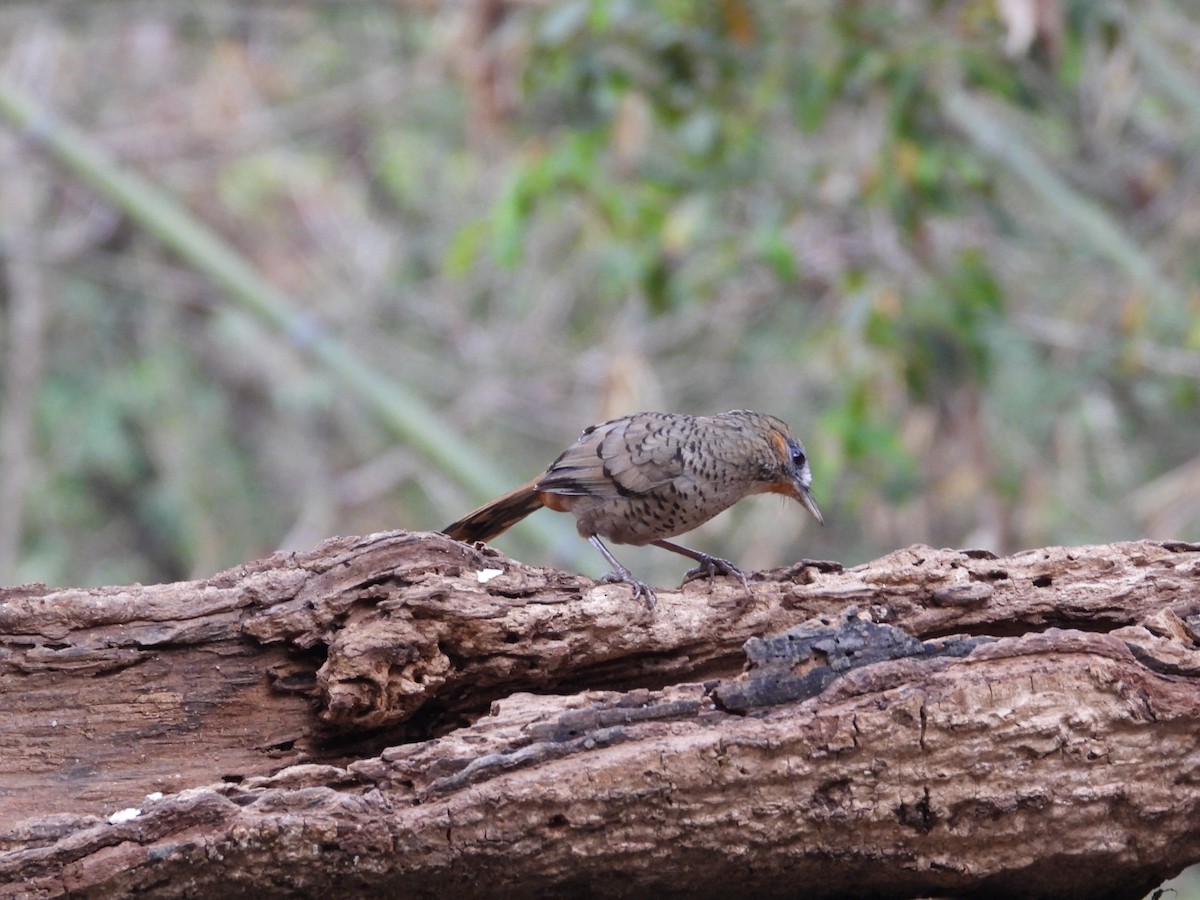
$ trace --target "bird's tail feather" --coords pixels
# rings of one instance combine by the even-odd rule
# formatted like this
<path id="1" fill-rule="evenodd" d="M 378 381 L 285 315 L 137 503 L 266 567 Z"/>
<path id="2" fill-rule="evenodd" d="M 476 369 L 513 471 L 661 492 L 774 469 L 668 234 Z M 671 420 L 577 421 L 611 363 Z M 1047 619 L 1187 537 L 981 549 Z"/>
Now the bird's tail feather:
<path id="1" fill-rule="evenodd" d="M 482 506 L 443 529 L 443 533 L 454 539 L 468 543 L 487 541 L 503 532 L 544 505 L 535 487 L 538 479 L 535 479 Z"/>

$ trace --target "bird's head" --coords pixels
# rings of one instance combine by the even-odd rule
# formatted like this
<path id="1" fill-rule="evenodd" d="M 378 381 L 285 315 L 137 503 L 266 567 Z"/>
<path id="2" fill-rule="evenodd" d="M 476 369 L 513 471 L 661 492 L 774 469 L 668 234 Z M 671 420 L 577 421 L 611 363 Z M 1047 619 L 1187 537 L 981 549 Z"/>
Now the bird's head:
<path id="1" fill-rule="evenodd" d="M 812 474 L 804 446 L 787 425 L 774 417 L 765 417 L 767 421 L 768 436 L 773 455 L 771 463 L 771 474 L 762 490 L 789 496 L 801 503 L 822 526 L 823 516 L 815 500 L 812 490 Z"/>

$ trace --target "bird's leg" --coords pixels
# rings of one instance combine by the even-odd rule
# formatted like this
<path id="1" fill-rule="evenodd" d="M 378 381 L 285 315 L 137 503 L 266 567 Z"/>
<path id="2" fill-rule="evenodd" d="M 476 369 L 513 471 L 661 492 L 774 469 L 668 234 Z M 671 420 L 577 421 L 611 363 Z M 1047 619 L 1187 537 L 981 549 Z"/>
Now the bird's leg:
<path id="1" fill-rule="evenodd" d="M 612 554 L 598 536 L 592 535 L 587 539 L 601 554 L 612 567 L 613 571 L 605 575 L 601 580 L 608 583 L 624 582 L 632 586 L 634 599 L 643 598 L 649 611 L 654 611 L 656 604 L 656 597 L 653 591 L 649 586 L 632 575 Z"/>
<path id="2" fill-rule="evenodd" d="M 666 540 L 660 540 L 651 542 L 655 546 L 675 552 L 688 557 L 698 562 L 697 566 L 685 573 L 683 581 L 685 583 L 703 575 L 707 576 L 711 587 L 715 575 L 720 574 L 733 576 L 740 580 L 747 593 L 751 594 L 751 589 L 746 576 L 735 564 L 728 560 L 703 553 Z"/>

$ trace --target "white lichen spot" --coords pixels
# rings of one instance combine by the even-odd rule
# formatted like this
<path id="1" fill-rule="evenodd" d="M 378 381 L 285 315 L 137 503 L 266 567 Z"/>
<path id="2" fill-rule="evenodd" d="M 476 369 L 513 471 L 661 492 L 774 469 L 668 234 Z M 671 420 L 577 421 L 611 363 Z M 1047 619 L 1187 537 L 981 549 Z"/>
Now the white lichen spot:
<path id="1" fill-rule="evenodd" d="M 131 807 L 115 812 L 108 817 L 108 822 L 115 825 L 130 821 L 141 815 L 141 809 Z"/>
<path id="2" fill-rule="evenodd" d="M 503 574 L 503 570 L 490 568 L 481 569 L 477 574 L 478 583 L 485 584 L 496 577 Z"/>
<path id="3" fill-rule="evenodd" d="M 164 793 L 157 791 L 146 795 L 144 799 L 151 801 L 156 801 L 162 799 Z"/>

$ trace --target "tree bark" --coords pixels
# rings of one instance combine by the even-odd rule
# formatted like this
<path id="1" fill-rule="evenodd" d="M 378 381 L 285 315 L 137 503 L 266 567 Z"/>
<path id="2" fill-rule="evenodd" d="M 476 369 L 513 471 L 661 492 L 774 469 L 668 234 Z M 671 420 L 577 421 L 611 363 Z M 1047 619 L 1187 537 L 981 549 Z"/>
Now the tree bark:
<path id="1" fill-rule="evenodd" d="M 1200 856 L 1200 545 L 1154 542 L 1034 550 L 1008 557 L 914 546 L 852 569 L 815 561 L 753 576 L 750 594 L 732 577 L 659 591 L 656 612 L 632 601 L 628 588 L 534 567 L 434 534 L 392 533 L 329 540 L 308 554 L 278 554 L 199 582 L 80 590 L 24 586 L 0 592 L 0 897 L 269 896 L 337 891 L 340 896 L 917 896 L 1138 897 Z"/>

